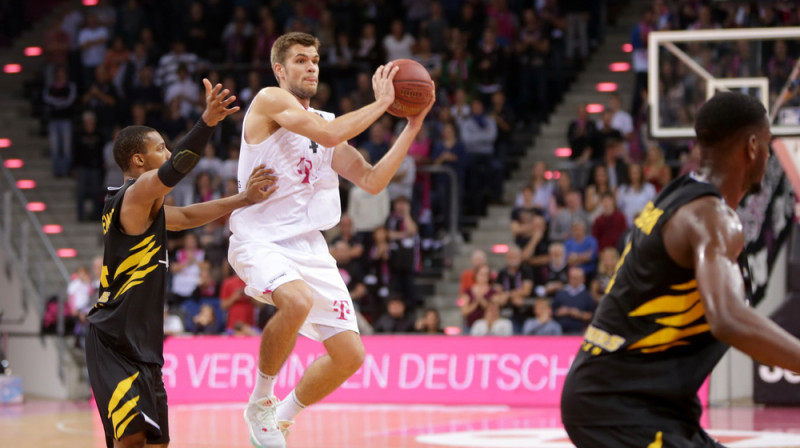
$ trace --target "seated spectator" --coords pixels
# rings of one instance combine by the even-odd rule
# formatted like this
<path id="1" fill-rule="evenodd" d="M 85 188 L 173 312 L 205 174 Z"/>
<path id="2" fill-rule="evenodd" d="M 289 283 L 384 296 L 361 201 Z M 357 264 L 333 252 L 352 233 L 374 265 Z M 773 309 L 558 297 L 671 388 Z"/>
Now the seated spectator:
<path id="1" fill-rule="evenodd" d="M 633 135 L 633 121 L 630 113 L 622 109 L 622 103 L 620 95 L 617 93 L 611 93 L 609 97 L 608 110 L 612 111 L 611 127 L 619 131 L 626 142 L 630 140 Z"/>
<path id="2" fill-rule="evenodd" d="M 654 186 L 656 193 L 660 192 L 662 188 L 669 183 L 672 177 L 672 172 L 670 166 L 665 162 L 665 158 L 663 152 L 656 142 L 651 142 L 648 146 L 645 163 L 644 162 L 643 172 L 645 180 Z"/>
<path id="3" fill-rule="evenodd" d="M 545 219 L 541 216 L 536 215 L 532 217 L 531 224 L 531 231 L 525 245 L 520 247 L 521 251 L 521 256 L 524 263 L 532 268 L 533 282 L 540 285 L 544 284 L 547 274 L 547 266 L 549 262 L 549 252 L 548 254 L 549 240 L 547 237 L 546 224 Z"/>
<path id="4" fill-rule="evenodd" d="M 484 316 L 473 323 L 470 329 L 470 335 L 475 336 L 509 336 L 513 335 L 513 326 L 510 320 L 500 316 L 500 309 L 497 303 L 490 302 L 486 307 Z"/>
<path id="5" fill-rule="evenodd" d="M 597 241 L 592 235 L 587 235 L 586 226 L 583 222 L 575 222 L 572 226 L 572 236 L 564 242 L 567 257 L 567 261 L 570 266 L 579 266 L 587 276 L 592 277 L 596 271 L 596 267 L 598 254 L 598 246 Z"/>
<path id="6" fill-rule="evenodd" d="M 183 321 L 180 316 L 169 311 L 169 309 L 166 305 L 164 308 L 164 317 L 163 330 L 165 336 L 179 335 L 185 332 Z"/>
<path id="7" fill-rule="evenodd" d="M 351 248 L 348 242 L 344 240 L 339 240 L 331 245 L 330 252 L 336 262 L 337 267 L 347 288 L 356 311 L 369 316 L 369 319 L 373 320 L 377 317 L 381 307 L 377 302 L 375 298 L 371 296 L 364 282 L 364 271 L 360 262 L 351 256 L 352 252 Z"/>
<path id="8" fill-rule="evenodd" d="M 563 243 L 555 242 L 550 244 L 548 249 L 550 262 L 547 267 L 547 280 L 542 291 L 538 286 L 536 296 L 552 296 L 563 289 L 564 285 L 568 284 L 568 271 L 569 267 L 566 256 L 566 251 Z"/>
<path id="9" fill-rule="evenodd" d="M 561 208 L 551 220 L 549 232 L 549 239 L 552 241 L 565 241 L 570 235 L 572 227 L 575 222 L 581 222 L 588 227 L 588 216 L 583 208 L 581 198 L 581 193 L 576 190 L 572 190 L 566 193 L 565 203 L 565 207 Z"/>
<path id="10" fill-rule="evenodd" d="M 486 253 L 483 250 L 477 249 L 472 252 L 470 259 L 470 267 L 463 270 L 460 276 L 460 288 L 459 290 L 461 294 L 465 293 L 475 282 L 475 273 L 479 267 L 488 264 Z"/>
<path id="11" fill-rule="evenodd" d="M 387 310 L 376 322 L 374 326 L 374 332 L 379 333 L 393 334 L 400 333 L 411 333 L 415 331 L 415 323 L 410 313 L 406 314 L 406 307 L 403 298 L 395 296 L 389 302 L 387 306 Z"/>
<path id="12" fill-rule="evenodd" d="M 461 314 L 465 321 L 465 329 L 469 330 L 476 321 L 483 317 L 488 304 L 492 302 L 498 291 L 493 283 L 489 266 L 484 264 L 475 269 L 475 283 L 460 296 L 459 301 L 461 308 Z"/>
<path id="13" fill-rule="evenodd" d="M 537 298 L 534 304 L 534 317 L 527 319 L 524 323 L 522 331 L 524 335 L 553 336 L 558 336 L 562 335 L 562 331 L 561 327 L 557 322 L 553 320 L 552 315 L 553 312 L 549 298 Z"/>
<path id="14" fill-rule="evenodd" d="M 346 214 L 342 214 L 338 226 L 339 234 L 331 240 L 332 249 L 337 242 L 342 241 L 347 244 L 348 256 L 348 262 L 351 260 L 358 262 L 364 253 L 365 248 L 362 236 L 354 232 L 354 224 L 352 218 Z"/>
<path id="15" fill-rule="evenodd" d="M 572 151 L 570 159 L 574 161 L 579 165 L 584 163 L 595 162 L 601 159 L 603 147 L 594 145 L 596 137 L 597 128 L 595 123 L 591 121 L 585 103 L 579 103 L 577 110 L 576 118 L 570 122 L 567 132 L 567 139 Z"/>
<path id="16" fill-rule="evenodd" d="M 175 261 L 168 266 L 172 275 L 171 292 L 167 302 L 171 305 L 180 305 L 185 301 L 193 297 L 200 282 L 201 265 L 205 258 L 205 254 L 203 250 L 199 245 L 197 236 L 193 233 L 187 232 L 183 239 L 183 247 L 176 251 Z"/>
<path id="17" fill-rule="evenodd" d="M 656 195 L 655 186 L 644 180 L 642 168 L 639 164 L 631 164 L 629 167 L 629 182 L 618 188 L 617 195 L 617 203 L 620 210 L 626 217 L 627 226 L 632 226 L 635 218 L 644 208 L 647 203 L 655 199 Z"/>
<path id="18" fill-rule="evenodd" d="M 391 61 L 399 59 L 412 59 L 412 48 L 415 43 L 415 39 L 408 33 L 404 29 L 404 22 L 400 19 L 394 19 L 391 24 L 391 33 L 383 38 L 382 44 L 386 55 L 386 61 Z"/>
<path id="19" fill-rule="evenodd" d="M 584 191 L 584 207 L 590 218 L 591 223 L 602 213 L 601 200 L 602 195 L 615 192 L 615 188 L 611 186 L 607 167 L 602 164 L 596 164 L 593 168 L 589 182 Z"/>
<path id="20" fill-rule="evenodd" d="M 552 181 L 548 180 L 544 177 L 547 170 L 547 166 L 545 162 L 541 161 L 537 161 L 533 165 L 530 178 L 527 185 L 532 188 L 533 196 L 532 202 L 534 207 L 542 210 L 545 217 L 549 219 L 550 211 L 553 206 L 555 189 L 556 188 Z M 522 206 L 524 199 L 521 192 L 517 197 L 515 203 L 516 206 Z"/>
<path id="21" fill-rule="evenodd" d="M 237 326 L 241 329 L 242 325 L 252 328 L 255 324 L 255 305 L 251 298 L 244 293 L 246 285 L 231 268 L 230 275 L 223 281 L 220 293 L 220 305 L 223 310 L 227 311 L 227 319 L 225 327 L 228 332 L 235 331 Z"/>
<path id="22" fill-rule="evenodd" d="M 193 326 L 192 334 L 217 334 L 217 328 L 216 315 L 213 306 L 204 303 L 200 308 L 197 314 L 190 319 Z"/>
<path id="23" fill-rule="evenodd" d="M 601 115 L 601 119 L 597 124 L 597 129 L 594 135 L 593 148 L 593 152 L 602 154 L 608 147 L 609 140 L 622 142 L 622 150 L 618 155 L 627 161 L 627 151 L 624 145 L 625 140 L 623 135 L 619 130 L 614 127 L 612 121 L 615 114 L 609 109 L 605 109 Z"/>
<path id="24" fill-rule="evenodd" d="M 616 208 L 616 201 L 614 197 L 611 193 L 605 193 L 601 199 L 601 214 L 597 217 L 592 226 L 592 235 L 597 239 L 598 249 L 600 251 L 608 247 L 616 247 L 621 238 L 628 226 L 625 216 Z"/>
<path id="25" fill-rule="evenodd" d="M 184 301 L 181 305 L 181 311 L 184 318 L 184 325 L 185 331 L 195 334 L 201 333 L 208 334 L 212 334 L 219 333 L 223 328 L 217 326 L 217 319 L 215 315 L 219 308 L 219 315 L 223 314 L 220 306 L 219 291 L 217 286 L 217 282 L 212 273 L 212 269 L 211 265 L 207 260 L 200 264 L 200 282 L 197 289 L 191 298 Z M 208 307 L 212 314 L 211 318 L 205 314 L 209 310 L 204 311 L 203 307 Z M 202 327 L 198 329 L 198 320 Z"/>
<path id="26" fill-rule="evenodd" d="M 604 158 L 602 164 L 606 167 L 606 171 L 608 175 L 608 183 L 611 188 L 617 190 L 622 185 L 628 183 L 628 165 L 623 157 L 624 147 L 624 142 L 619 138 L 611 138 L 605 141 L 605 149 Z"/>
<path id="27" fill-rule="evenodd" d="M 414 279 L 415 274 L 419 268 L 418 264 L 420 257 L 420 239 L 417 225 L 411 215 L 411 205 L 406 197 L 400 196 L 393 203 L 393 208 L 392 212 L 387 220 L 386 227 L 388 231 L 390 252 L 389 259 L 390 276 L 392 284 L 391 290 L 402 294 L 403 299 L 407 300 L 406 304 L 410 311 L 416 308 L 418 299 Z"/>
<path id="28" fill-rule="evenodd" d="M 195 107 L 201 99 L 199 86 L 189 76 L 189 71 L 186 65 L 180 64 L 177 69 L 177 79 L 165 89 L 164 98 L 164 103 L 168 104 L 174 100 L 178 100 L 180 105 L 180 116 L 186 119 L 192 119 L 195 109 Z"/>
<path id="29" fill-rule="evenodd" d="M 381 303 L 385 303 L 389 297 L 389 286 L 391 283 L 391 271 L 389 266 L 390 248 L 387 228 L 381 225 L 376 228 L 370 236 L 371 242 L 366 259 L 364 282 L 368 290 L 372 296 L 378 298 Z M 377 313 L 373 313 L 370 317 L 373 321 L 377 317 Z"/>
<path id="30" fill-rule="evenodd" d="M 530 315 L 530 307 L 525 303 L 525 299 L 531 296 L 533 285 L 533 273 L 530 266 L 522 263 L 521 253 L 519 248 L 511 246 L 506 254 L 506 265 L 498 272 L 496 281 L 499 291 L 494 297 L 494 302 L 500 306 L 500 313 L 503 318 L 508 318 L 512 322 L 515 335 L 520 333 L 524 322 Z"/>
<path id="31" fill-rule="evenodd" d="M 211 178 L 216 185 L 217 188 L 221 179 L 223 161 L 216 155 L 216 150 L 212 144 L 208 143 L 204 148 L 203 157 L 198 161 L 193 170 L 197 173 L 206 172 L 210 174 Z"/>
<path id="32" fill-rule="evenodd" d="M 517 201 L 511 213 L 511 223 L 512 235 L 514 231 L 515 222 L 519 221 L 519 216 L 522 211 L 527 211 L 533 214 L 537 214 L 545 216 L 546 212 L 546 208 L 540 207 L 535 201 L 533 185 L 524 185 Z"/>
<path id="33" fill-rule="evenodd" d="M 597 270 L 598 274 L 596 279 L 599 281 L 598 288 L 604 292 L 611 278 L 614 274 L 616 270 L 616 267 L 619 261 L 620 255 L 615 247 L 607 247 L 600 252 L 599 260 Z"/>
<path id="34" fill-rule="evenodd" d="M 562 291 L 555 294 L 552 305 L 554 312 L 555 319 L 561 327 L 564 335 L 579 335 L 583 333 L 591 320 L 595 309 L 596 305 L 590 293 L 585 284 L 585 276 L 581 267 L 571 267 L 569 270 L 569 281 Z"/>
<path id="35" fill-rule="evenodd" d="M 424 311 L 423 316 L 418 319 L 415 324 L 415 329 L 418 333 L 429 334 L 444 334 L 441 324 L 441 320 L 439 312 L 434 308 L 429 308 Z"/>

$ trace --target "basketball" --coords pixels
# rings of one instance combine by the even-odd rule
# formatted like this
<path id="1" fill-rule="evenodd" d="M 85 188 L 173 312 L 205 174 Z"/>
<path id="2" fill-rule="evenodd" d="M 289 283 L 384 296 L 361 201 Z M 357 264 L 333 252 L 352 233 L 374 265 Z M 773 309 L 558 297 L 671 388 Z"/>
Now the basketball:
<path id="1" fill-rule="evenodd" d="M 432 95 L 431 82 L 431 78 L 427 70 L 419 63 L 413 60 L 407 59 L 399 59 L 391 62 L 399 68 L 393 81 L 393 85 L 395 90 L 395 102 L 388 108 L 387 112 L 392 115 L 398 117 L 406 117 L 415 115 L 422 111 L 428 104 Z"/>

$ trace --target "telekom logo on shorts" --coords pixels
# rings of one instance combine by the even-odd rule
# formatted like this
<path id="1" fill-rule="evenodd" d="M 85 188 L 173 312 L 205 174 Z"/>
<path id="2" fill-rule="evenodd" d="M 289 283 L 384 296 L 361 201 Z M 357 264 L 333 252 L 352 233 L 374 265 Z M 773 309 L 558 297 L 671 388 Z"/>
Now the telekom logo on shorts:
<path id="1" fill-rule="evenodd" d="M 333 311 L 340 314 L 337 319 L 343 320 L 347 320 L 347 316 L 351 314 L 350 305 L 347 301 L 341 300 L 335 300 L 334 302 Z"/>
<path id="2" fill-rule="evenodd" d="M 302 157 L 298 163 L 296 173 L 304 176 L 302 183 L 307 184 L 309 183 L 309 179 L 311 171 L 313 167 L 312 161 L 304 157 Z"/>

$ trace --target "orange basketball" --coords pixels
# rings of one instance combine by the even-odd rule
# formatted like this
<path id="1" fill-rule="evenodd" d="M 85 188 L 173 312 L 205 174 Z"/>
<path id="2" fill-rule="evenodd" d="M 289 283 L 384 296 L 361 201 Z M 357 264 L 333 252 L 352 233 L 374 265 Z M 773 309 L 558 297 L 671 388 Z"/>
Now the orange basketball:
<path id="1" fill-rule="evenodd" d="M 431 78 L 427 70 L 419 63 L 413 60 L 407 59 L 400 59 L 392 61 L 399 69 L 393 81 L 393 85 L 395 90 L 395 102 L 388 108 L 387 112 L 397 117 L 406 117 L 416 115 L 427 106 L 432 96 L 432 85 Z"/>

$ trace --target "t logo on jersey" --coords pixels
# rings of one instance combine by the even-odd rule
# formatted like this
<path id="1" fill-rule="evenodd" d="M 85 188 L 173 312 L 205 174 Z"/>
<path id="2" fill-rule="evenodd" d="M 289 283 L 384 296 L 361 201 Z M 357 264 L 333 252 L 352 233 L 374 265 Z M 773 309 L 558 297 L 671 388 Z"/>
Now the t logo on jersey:
<path id="1" fill-rule="evenodd" d="M 335 300 L 334 302 L 333 311 L 340 314 L 336 319 L 343 320 L 348 320 L 347 316 L 351 314 L 350 306 L 349 302 L 342 300 Z"/>
<path id="2" fill-rule="evenodd" d="M 313 164 L 311 160 L 304 157 L 302 157 L 297 165 L 296 173 L 304 176 L 302 183 L 306 184 L 310 183 L 309 180 L 310 175 L 313 168 Z"/>

